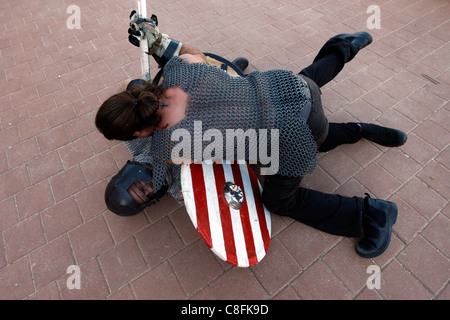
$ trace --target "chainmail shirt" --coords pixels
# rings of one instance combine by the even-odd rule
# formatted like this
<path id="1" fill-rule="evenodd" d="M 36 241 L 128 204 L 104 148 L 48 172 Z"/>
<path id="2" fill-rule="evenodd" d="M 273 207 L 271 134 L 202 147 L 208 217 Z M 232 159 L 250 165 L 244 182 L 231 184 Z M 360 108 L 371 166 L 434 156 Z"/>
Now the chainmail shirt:
<path id="1" fill-rule="evenodd" d="M 165 66 L 163 72 L 163 84 L 165 88 L 179 87 L 189 94 L 185 118 L 167 130 L 156 130 L 151 138 L 133 140 L 125 143 L 136 161 L 153 165 L 154 177 L 153 186 L 156 191 L 165 183 L 169 185 L 169 191 L 176 199 L 180 188 L 180 166 L 166 163 L 172 158 L 172 149 L 181 141 L 177 139 L 171 141 L 172 133 L 178 129 L 186 129 L 191 135 L 191 159 L 196 153 L 204 156 L 203 161 L 208 157 L 202 152 L 212 141 L 204 138 L 200 144 L 194 142 L 194 121 L 201 121 L 201 138 L 208 129 L 220 130 L 223 138 L 223 160 L 225 156 L 227 129 L 241 129 L 245 132 L 250 129 L 254 129 L 258 137 L 258 149 L 265 147 L 269 155 L 278 152 L 279 169 L 277 173 L 286 176 L 301 176 L 312 173 L 317 164 L 317 147 L 305 118 L 299 113 L 311 100 L 309 87 L 301 77 L 285 70 L 255 71 L 244 77 L 233 77 L 216 67 L 200 63 L 189 63 L 178 57 L 173 57 Z M 259 155 L 255 150 L 249 150 L 249 141 L 245 146 L 245 155 L 238 153 L 234 144 L 234 159 L 225 159 L 231 160 L 253 159 Z M 279 142 L 277 150 L 271 150 L 271 129 L 279 129 Z M 266 129 L 266 140 L 259 140 L 261 129 Z M 213 151 L 210 158 L 217 158 Z M 264 141 L 266 146 L 261 146 L 260 141 Z"/>

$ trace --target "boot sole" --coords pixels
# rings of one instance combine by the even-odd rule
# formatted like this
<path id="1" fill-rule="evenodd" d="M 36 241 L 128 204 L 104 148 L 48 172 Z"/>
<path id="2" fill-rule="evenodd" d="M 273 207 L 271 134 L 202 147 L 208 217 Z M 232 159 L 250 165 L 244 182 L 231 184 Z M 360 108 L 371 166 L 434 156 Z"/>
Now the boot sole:
<path id="1" fill-rule="evenodd" d="M 398 208 L 396 204 L 391 202 L 389 202 L 389 207 L 387 220 L 386 227 L 388 232 L 388 236 L 387 240 L 383 246 L 377 251 L 369 254 L 360 253 L 358 249 L 358 243 L 356 246 L 356 250 L 358 254 L 359 255 L 364 258 L 373 258 L 378 256 L 384 253 L 387 249 L 390 243 L 392 231 L 392 226 L 396 223 L 398 215 Z"/>

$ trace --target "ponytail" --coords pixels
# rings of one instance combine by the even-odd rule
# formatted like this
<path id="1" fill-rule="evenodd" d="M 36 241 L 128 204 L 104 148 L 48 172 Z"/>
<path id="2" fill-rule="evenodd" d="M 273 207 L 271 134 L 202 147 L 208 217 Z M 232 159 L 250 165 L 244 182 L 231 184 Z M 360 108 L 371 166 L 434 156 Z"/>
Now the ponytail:
<path id="1" fill-rule="evenodd" d="M 96 115 L 95 122 L 97 128 L 108 140 L 116 140 L 127 141 L 135 139 L 134 132 L 159 125 L 161 118 L 158 112 L 159 108 L 159 100 L 164 91 L 162 87 L 153 85 L 150 80 L 143 85 L 133 85 L 130 89 L 112 96 L 105 101 L 100 107 Z"/>

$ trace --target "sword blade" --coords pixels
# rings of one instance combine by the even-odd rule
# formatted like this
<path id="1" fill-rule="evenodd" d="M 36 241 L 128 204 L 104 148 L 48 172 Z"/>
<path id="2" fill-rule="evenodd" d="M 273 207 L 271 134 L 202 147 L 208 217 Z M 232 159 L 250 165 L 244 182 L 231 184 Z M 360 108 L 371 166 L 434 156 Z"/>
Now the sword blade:
<path id="1" fill-rule="evenodd" d="M 147 40 L 144 40 L 140 42 L 140 60 L 142 72 L 142 76 L 144 80 L 150 80 L 150 57 L 147 53 L 149 50 Z M 147 17 L 147 11 L 146 0 L 136 0 L 137 4 L 138 10 L 137 10 L 140 17 Z"/>

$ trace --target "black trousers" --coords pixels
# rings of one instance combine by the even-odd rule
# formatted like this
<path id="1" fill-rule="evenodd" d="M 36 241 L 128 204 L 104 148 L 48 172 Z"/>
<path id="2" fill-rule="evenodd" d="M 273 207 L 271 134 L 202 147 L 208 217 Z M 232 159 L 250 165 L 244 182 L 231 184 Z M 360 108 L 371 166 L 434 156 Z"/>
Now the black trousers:
<path id="1" fill-rule="evenodd" d="M 303 177 L 288 177 L 277 174 L 265 177 L 262 199 L 265 205 L 272 213 L 280 215 L 287 216 L 325 232 L 332 234 L 350 237 L 360 237 L 362 228 L 362 214 L 364 206 L 364 199 L 357 197 L 349 197 L 321 192 L 305 188 L 299 186 Z M 319 152 L 326 152 L 342 144 L 354 143 L 360 140 L 359 126 L 354 123 L 328 123 L 322 107 L 319 88 L 329 82 L 341 71 L 345 64 L 353 59 L 358 51 L 350 42 L 341 39 L 330 38 L 321 49 L 311 65 L 303 69 L 300 73 L 308 83 L 311 91 L 312 103 L 312 110 L 307 122 L 315 139 Z"/>

